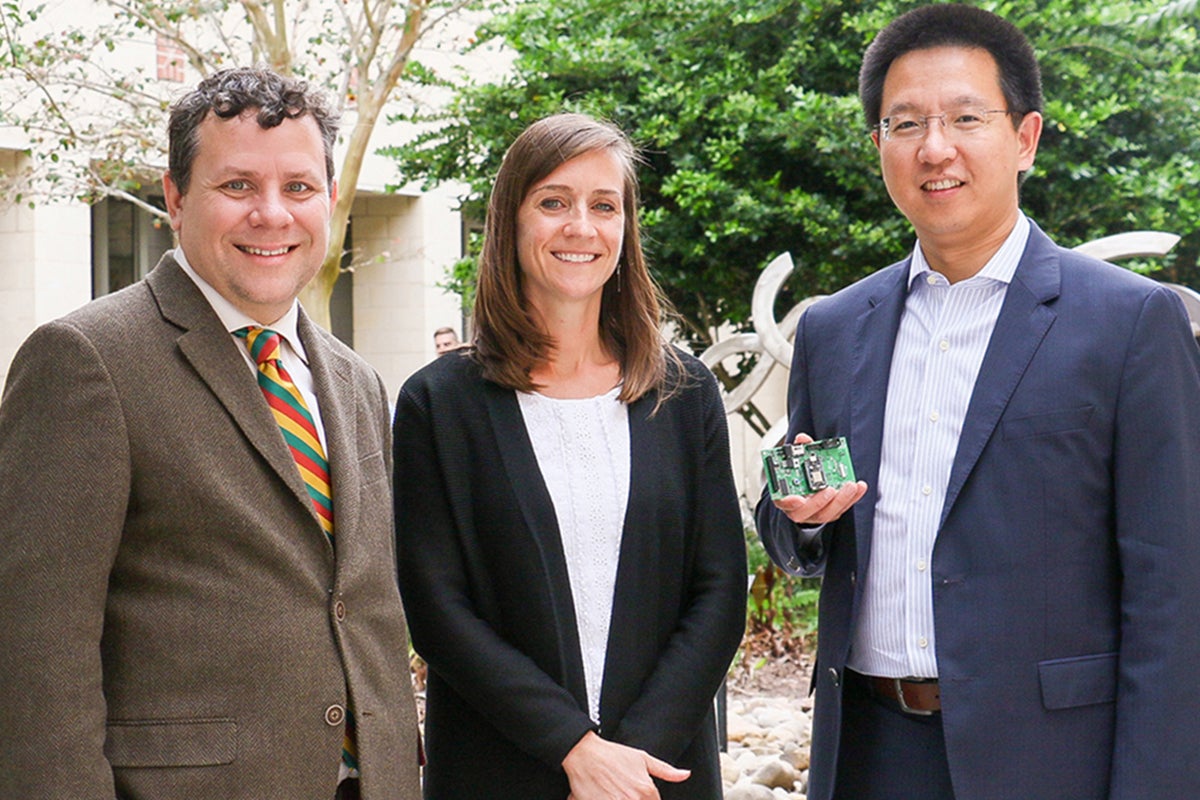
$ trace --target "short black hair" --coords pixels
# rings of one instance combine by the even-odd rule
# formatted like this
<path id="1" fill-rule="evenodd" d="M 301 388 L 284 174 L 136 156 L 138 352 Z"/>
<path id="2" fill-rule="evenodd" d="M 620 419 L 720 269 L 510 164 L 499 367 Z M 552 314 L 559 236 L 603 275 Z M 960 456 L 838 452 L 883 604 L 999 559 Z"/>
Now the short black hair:
<path id="1" fill-rule="evenodd" d="M 334 174 L 333 149 L 338 130 L 338 115 L 323 93 L 301 80 L 284 76 L 263 67 L 239 67 L 219 71 L 205 78 L 200 84 L 171 107 L 168 129 L 169 147 L 168 167 L 172 180 L 181 193 L 186 193 L 197 148 L 199 126 L 210 112 L 223 120 L 237 117 L 250 110 L 257 110 L 256 121 L 264 130 L 277 126 L 285 119 L 295 119 L 309 114 L 317 124 L 323 142 L 327 177 L 331 188 Z"/>
<path id="2" fill-rule="evenodd" d="M 1011 23 L 991 12 L 972 6 L 948 3 L 923 6 L 908 12 L 895 19 L 876 36 L 865 52 L 859 75 L 859 95 L 868 127 L 873 128 L 880 122 L 883 86 L 892 62 L 909 52 L 946 46 L 984 49 L 990 54 L 998 66 L 1001 89 L 1016 125 L 1026 113 L 1042 110 L 1043 99 L 1040 69 L 1033 48 L 1024 34 Z"/>

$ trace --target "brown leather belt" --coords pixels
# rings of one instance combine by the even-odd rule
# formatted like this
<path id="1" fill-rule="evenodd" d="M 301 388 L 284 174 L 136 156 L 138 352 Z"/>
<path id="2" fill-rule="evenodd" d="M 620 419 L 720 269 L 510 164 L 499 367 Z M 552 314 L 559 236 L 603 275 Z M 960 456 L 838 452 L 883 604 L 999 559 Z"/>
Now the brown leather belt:
<path id="1" fill-rule="evenodd" d="M 901 710 L 911 714 L 928 715 L 941 711 L 939 684 L 936 679 L 911 679 L 889 678 L 874 676 L 866 676 L 872 693 L 876 696 L 890 700 L 898 704 Z"/>

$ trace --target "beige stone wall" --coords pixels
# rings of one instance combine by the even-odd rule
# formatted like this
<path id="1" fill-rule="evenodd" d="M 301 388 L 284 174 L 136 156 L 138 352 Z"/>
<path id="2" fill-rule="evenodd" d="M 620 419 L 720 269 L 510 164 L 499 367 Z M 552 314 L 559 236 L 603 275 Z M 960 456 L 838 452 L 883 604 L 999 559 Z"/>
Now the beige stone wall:
<path id="1" fill-rule="evenodd" d="M 354 275 L 355 349 L 381 373 L 393 400 L 405 379 L 435 356 L 432 335 L 434 329 L 448 324 L 461 331 L 458 297 L 438 288 L 449 266 L 458 260 L 461 247 L 459 215 L 451 210 L 447 199 L 434 193 L 420 196 L 394 195 L 358 195 L 353 212 L 353 242 L 358 257 L 367 259 Z"/>
<path id="2" fill-rule="evenodd" d="M 91 284 L 90 216 L 87 207 L 80 204 L 54 204 L 40 205 L 33 209 L 9 202 L 0 205 L 0 384 L 6 377 L 10 363 L 21 343 L 37 325 L 63 315 L 90 300 Z M 0 150 L 0 169 L 6 172 L 17 171 L 24 156 L 14 150 Z"/>

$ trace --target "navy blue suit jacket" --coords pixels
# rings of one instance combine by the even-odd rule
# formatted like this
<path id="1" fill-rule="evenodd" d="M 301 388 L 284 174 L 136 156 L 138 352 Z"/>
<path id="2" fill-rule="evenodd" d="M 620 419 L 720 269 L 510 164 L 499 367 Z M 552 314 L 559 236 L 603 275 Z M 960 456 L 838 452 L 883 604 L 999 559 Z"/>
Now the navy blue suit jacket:
<path id="1" fill-rule="evenodd" d="M 1180 302 L 1169 290 L 1133 273 L 1059 247 L 1034 226 L 999 316 L 973 392 L 954 461 L 933 556 L 934 614 L 947 755 L 958 800 L 1120 800 L 1200 797 L 1200 710 L 1193 687 L 1200 662 L 1200 354 Z M 841 716 L 841 680 L 861 604 L 863 576 L 868 570 L 890 360 L 907 292 L 908 260 L 891 266 L 814 305 L 799 322 L 790 382 L 788 440 L 801 431 L 818 438 L 847 435 L 856 472 L 870 487 L 857 506 L 810 541 L 764 497 L 756 513 L 761 537 L 773 559 L 792 574 L 822 574 L 810 799 L 829 800 L 835 772 Z"/>

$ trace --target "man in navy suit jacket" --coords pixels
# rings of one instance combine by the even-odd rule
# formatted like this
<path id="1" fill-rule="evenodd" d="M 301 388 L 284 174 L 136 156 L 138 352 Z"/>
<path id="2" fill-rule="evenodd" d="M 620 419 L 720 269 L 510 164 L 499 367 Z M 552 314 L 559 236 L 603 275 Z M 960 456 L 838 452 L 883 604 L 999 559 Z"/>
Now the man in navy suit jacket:
<path id="1" fill-rule="evenodd" d="M 1200 798 L 1200 706 L 1193 691 L 1200 666 L 1200 354 L 1177 297 L 1157 283 L 1056 246 L 1018 207 L 1020 179 L 1034 163 L 1042 126 L 1040 74 L 1031 46 L 1014 26 L 981 9 L 952 4 L 923 7 L 894 20 L 867 49 L 859 90 L 890 195 L 918 233 L 913 255 L 812 306 L 798 325 L 789 390 L 789 442 L 847 435 L 859 483 L 773 502 L 765 494 L 756 513 L 760 534 L 773 559 L 792 574 L 822 575 L 810 800 L 1130 800 Z"/>

